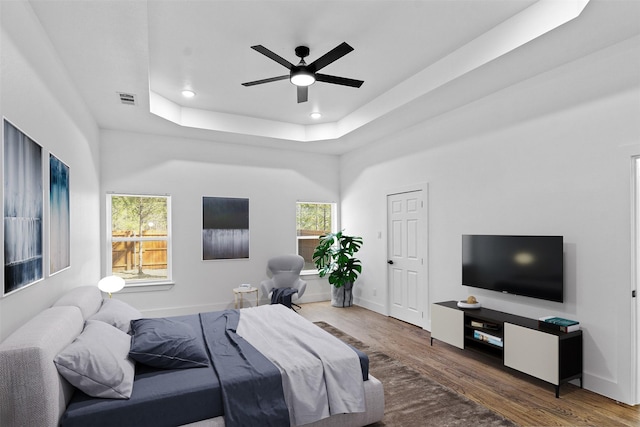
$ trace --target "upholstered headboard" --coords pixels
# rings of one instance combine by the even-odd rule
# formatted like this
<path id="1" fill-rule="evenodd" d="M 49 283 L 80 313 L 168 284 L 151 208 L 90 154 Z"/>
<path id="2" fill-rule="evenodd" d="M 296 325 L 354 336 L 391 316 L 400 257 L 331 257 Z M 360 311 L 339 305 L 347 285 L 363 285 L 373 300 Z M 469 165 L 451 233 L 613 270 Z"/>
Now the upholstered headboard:
<path id="1" fill-rule="evenodd" d="M 0 344 L 0 426 L 57 426 L 62 415 L 73 393 L 73 387 L 59 375 L 53 361 L 55 356 L 67 346 L 82 332 L 85 319 L 97 312 L 102 302 L 102 295 L 96 286 L 83 286 L 74 289 L 65 295 L 52 306 L 31 319 Z"/>

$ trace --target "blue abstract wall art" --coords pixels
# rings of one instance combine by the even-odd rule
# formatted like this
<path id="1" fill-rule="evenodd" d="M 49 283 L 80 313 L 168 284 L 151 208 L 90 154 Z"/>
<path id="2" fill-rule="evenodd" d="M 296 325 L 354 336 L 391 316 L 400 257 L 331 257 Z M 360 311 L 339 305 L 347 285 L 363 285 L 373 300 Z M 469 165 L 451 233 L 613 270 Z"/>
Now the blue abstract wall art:
<path id="1" fill-rule="evenodd" d="M 43 197 L 42 147 L 6 120 L 4 120 L 4 291 L 5 295 L 43 279 Z"/>
<path id="2" fill-rule="evenodd" d="M 69 167 L 52 154 L 49 155 L 50 186 L 49 200 L 50 210 L 50 269 L 49 273 L 53 274 L 69 267 L 70 267 L 70 200 L 69 177 Z"/>

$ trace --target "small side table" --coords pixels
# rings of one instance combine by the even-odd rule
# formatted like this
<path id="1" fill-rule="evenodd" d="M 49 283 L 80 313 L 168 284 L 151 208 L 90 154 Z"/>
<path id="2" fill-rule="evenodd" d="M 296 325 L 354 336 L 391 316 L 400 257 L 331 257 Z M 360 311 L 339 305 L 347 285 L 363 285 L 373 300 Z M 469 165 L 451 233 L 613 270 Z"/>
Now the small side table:
<path id="1" fill-rule="evenodd" d="M 259 306 L 258 288 L 254 287 L 238 287 L 233 289 L 235 302 L 235 309 L 242 308 L 243 304 L 243 296 L 246 294 L 255 293 L 256 297 L 256 306 Z"/>

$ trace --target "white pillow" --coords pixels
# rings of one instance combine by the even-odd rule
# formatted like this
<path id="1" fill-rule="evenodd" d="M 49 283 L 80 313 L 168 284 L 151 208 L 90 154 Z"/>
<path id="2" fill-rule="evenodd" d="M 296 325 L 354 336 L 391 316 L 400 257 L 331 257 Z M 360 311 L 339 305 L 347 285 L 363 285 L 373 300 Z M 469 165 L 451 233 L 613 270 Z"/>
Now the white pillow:
<path id="1" fill-rule="evenodd" d="M 117 299 L 108 298 L 104 300 L 98 312 L 89 318 L 89 320 L 98 320 L 109 324 L 127 333 L 129 333 L 131 329 L 131 320 L 142 318 L 142 314 L 137 309 L 126 303 Z"/>
<path id="2" fill-rule="evenodd" d="M 124 332 L 106 323 L 100 321 L 88 320 L 81 335 L 54 358 L 58 372 L 74 386 L 88 395 L 94 397 L 103 398 L 128 399 L 132 392 L 135 367 L 134 363 L 128 356 L 130 348 L 130 336 Z"/>

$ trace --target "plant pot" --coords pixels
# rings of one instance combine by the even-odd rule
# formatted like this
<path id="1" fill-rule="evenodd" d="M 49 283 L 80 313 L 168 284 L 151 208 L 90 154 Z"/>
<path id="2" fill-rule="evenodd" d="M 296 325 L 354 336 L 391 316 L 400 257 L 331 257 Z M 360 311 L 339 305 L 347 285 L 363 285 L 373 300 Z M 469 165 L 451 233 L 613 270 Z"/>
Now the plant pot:
<path id="1" fill-rule="evenodd" d="M 348 307 L 352 306 L 353 301 L 353 297 L 352 293 L 353 283 L 348 283 L 341 287 L 331 286 L 331 305 L 334 307 Z"/>

